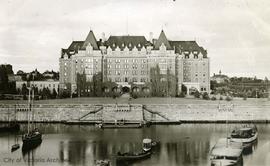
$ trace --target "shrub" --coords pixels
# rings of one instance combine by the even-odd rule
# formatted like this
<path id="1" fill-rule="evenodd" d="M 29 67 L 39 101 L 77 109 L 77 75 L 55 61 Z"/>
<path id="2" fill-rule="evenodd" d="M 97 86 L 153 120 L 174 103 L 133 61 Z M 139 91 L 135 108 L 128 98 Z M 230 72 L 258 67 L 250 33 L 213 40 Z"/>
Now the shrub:
<path id="1" fill-rule="evenodd" d="M 219 100 L 223 100 L 223 98 L 224 97 L 220 96 Z"/>
<path id="2" fill-rule="evenodd" d="M 182 91 L 179 95 L 180 98 L 184 98 L 185 97 L 185 93 Z"/>
<path id="3" fill-rule="evenodd" d="M 225 100 L 227 101 L 231 101 L 233 99 L 231 97 L 227 96 Z"/>
<path id="4" fill-rule="evenodd" d="M 194 96 L 196 98 L 200 98 L 200 92 L 199 91 L 195 91 Z"/>
<path id="5" fill-rule="evenodd" d="M 216 100 L 216 97 L 214 96 L 210 99 L 212 100 Z"/>
<path id="6" fill-rule="evenodd" d="M 208 100 L 209 100 L 209 96 L 207 92 L 204 92 L 202 96 L 203 99 Z"/>

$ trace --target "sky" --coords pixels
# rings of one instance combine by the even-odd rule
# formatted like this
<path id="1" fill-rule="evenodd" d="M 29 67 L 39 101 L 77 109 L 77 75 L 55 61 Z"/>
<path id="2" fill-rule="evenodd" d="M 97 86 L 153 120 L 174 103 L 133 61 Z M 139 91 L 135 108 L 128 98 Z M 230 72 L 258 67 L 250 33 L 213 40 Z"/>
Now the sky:
<path id="1" fill-rule="evenodd" d="M 98 40 L 100 38 L 103 31 L 107 38 L 111 35 L 143 35 L 149 40 L 149 33 L 153 32 L 155 38 L 158 38 L 162 28 L 169 40 L 195 40 L 208 51 L 208 56 L 210 59 L 210 70 L 211 74 L 221 72 L 230 76 L 244 76 L 262 78 L 270 76 L 270 0 L 264 0 L 177 0 L 77 0 L 6 0 L 0 2 L 0 64 L 8 63 L 13 65 L 13 71 L 22 70 L 28 72 L 36 68 L 42 72 L 46 70 L 59 70 L 59 60 L 61 48 L 67 48 L 73 40 L 84 40 L 91 28 Z"/>

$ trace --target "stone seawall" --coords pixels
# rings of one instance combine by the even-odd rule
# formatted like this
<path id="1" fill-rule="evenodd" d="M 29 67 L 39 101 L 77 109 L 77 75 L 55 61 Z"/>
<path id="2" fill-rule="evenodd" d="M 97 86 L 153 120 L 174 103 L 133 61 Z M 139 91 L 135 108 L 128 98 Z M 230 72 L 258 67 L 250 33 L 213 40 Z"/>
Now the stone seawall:
<path id="1" fill-rule="evenodd" d="M 127 104 L 104 104 L 100 105 L 86 104 L 36 104 L 34 107 L 34 119 L 38 122 L 52 122 L 75 121 L 87 122 L 103 120 L 104 121 L 124 120 L 131 121 L 138 121 L 147 120 L 161 122 L 175 121 L 192 122 L 222 122 L 227 120 L 230 121 L 255 121 L 266 122 L 270 121 L 270 104 L 260 105 L 246 105 L 228 104 L 224 105 L 214 104 L 146 104 L 148 105 L 134 104 L 129 105 Z M 15 116 L 15 105 L 1 104 L 0 107 L 0 122 L 5 122 L 9 120 L 14 120 Z M 16 106 L 16 117 L 17 121 L 23 122 L 27 120 L 27 105 L 21 104 Z M 29 111 L 31 116 L 33 114 Z"/>

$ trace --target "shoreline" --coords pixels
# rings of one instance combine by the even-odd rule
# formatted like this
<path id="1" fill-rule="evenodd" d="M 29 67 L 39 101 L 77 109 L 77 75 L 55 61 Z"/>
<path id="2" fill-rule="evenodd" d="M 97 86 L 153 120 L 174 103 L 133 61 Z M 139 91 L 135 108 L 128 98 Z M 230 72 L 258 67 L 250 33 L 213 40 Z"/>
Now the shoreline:
<path id="1" fill-rule="evenodd" d="M 195 99 L 163 98 L 148 98 L 136 100 L 129 102 L 124 99 L 120 100 L 116 103 L 99 103 L 94 101 L 102 102 L 101 98 L 85 98 L 79 103 L 69 101 L 73 100 L 63 100 L 58 104 L 56 99 L 53 103 L 49 101 L 42 101 L 44 104 L 35 102 L 33 106 L 34 111 L 34 120 L 38 123 L 53 123 L 76 124 L 94 124 L 102 122 L 108 123 L 112 123 L 123 120 L 127 123 L 137 122 L 135 123 L 148 122 L 152 122 L 152 124 L 166 124 L 193 123 L 226 123 L 226 121 L 229 123 L 270 123 L 270 101 L 267 99 L 256 99 L 248 101 L 237 100 L 229 101 L 208 101 Z M 15 101 L 4 103 L 1 100 L 0 105 L 0 123 L 5 123 L 14 120 L 16 116 L 16 122 L 25 123 L 27 120 L 28 105 L 24 103 L 16 104 Z M 105 99 L 114 102 L 116 101 L 113 99 Z M 171 103 L 166 101 L 170 99 Z"/>

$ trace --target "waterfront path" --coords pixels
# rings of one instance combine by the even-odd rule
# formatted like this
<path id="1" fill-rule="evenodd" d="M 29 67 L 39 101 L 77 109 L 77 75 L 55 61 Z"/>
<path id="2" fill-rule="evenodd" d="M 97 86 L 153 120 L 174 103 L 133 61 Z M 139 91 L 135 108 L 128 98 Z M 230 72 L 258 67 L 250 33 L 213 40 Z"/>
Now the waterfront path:
<path id="1" fill-rule="evenodd" d="M 245 100 L 241 99 L 235 99 L 231 101 L 219 100 L 214 101 L 210 100 L 178 98 L 140 98 L 136 99 L 122 98 L 113 99 L 111 98 L 76 98 L 72 99 L 67 99 L 45 100 L 35 101 L 34 107 L 36 113 L 35 114 L 35 120 L 43 122 L 57 122 L 81 119 L 82 116 L 85 121 L 106 120 L 110 120 L 114 121 L 116 119 L 134 120 L 138 121 L 143 120 L 147 120 L 161 122 L 173 122 L 177 121 L 188 122 L 224 122 L 228 120 L 232 122 L 243 122 L 247 121 L 268 122 L 270 121 L 270 101 L 267 99 L 249 99 Z M 21 101 L 8 100 L 4 101 L 0 101 L 0 121 L 7 121 L 8 117 L 12 117 L 12 110 L 14 110 L 15 105 L 27 109 L 26 101 Z M 26 111 L 21 110 L 17 113 L 17 117 L 19 120 L 24 121 L 26 116 Z M 104 110 L 97 111 L 101 106 L 103 106 Z"/>

